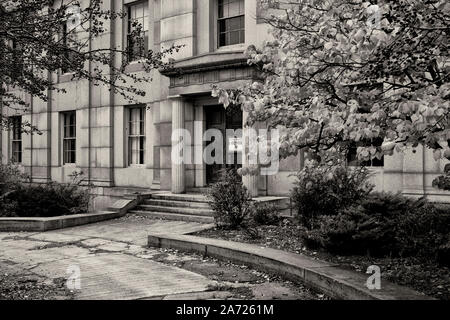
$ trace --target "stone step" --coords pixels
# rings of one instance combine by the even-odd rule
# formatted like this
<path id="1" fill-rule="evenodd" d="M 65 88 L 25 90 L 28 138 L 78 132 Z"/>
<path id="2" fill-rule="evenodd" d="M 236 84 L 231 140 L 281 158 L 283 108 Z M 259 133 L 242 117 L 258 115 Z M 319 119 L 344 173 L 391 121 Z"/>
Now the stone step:
<path id="1" fill-rule="evenodd" d="M 183 221 L 203 223 L 214 223 L 214 218 L 209 216 L 205 216 L 187 215 L 173 213 L 165 212 L 156 212 L 136 210 L 129 211 L 129 214 L 130 213 L 142 216 L 157 218 L 169 220 Z"/>
<path id="2" fill-rule="evenodd" d="M 204 196 L 200 194 L 181 194 L 161 193 L 154 193 L 156 194 L 152 194 L 152 199 L 164 200 L 185 201 L 207 203 L 209 202 L 207 198 Z"/>
<path id="3" fill-rule="evenodd" d="M 159 206 L 153 205 L 140 205 L 139 207 L 138 205 L 138 210 L 146 211 L 159 212 L 165 212 L 179 214 L 191 215 L 204 216 L 213 216 L 214 212 L 214 211 L 210 209 L 200 208 L 178 207 Z"/>
<path id="4" fill-rule="evenodd" d="M 189 193 L 199 194 L 203 194 L 207 193 L 210 188 L 206 187 L 197 187 L 195 188 L 188 188 L 187 191 Z"/>
<path id="5" fill-rule="evenodd" d="M 208 203 L 198 202 L 182 201 L 174 200 L 152 199 L 148 199 L 143 202 L 144 205 L 153 205 L 169 207 L 182 207 L 197 208 L 201 208 L 210 209 L 210 205 Z"/>

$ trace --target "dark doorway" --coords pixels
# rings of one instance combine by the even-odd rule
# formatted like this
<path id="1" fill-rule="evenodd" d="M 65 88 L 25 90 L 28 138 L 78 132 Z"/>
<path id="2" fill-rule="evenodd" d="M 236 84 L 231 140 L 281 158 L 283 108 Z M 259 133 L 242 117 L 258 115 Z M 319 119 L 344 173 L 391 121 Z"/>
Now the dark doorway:
<path id="1" fill-rule="evenodd" d="M 223 158 L 221 163 L 207 164 L 206 167 L 206 171 L 207 185 L 218 181 L 221 169 L 233 167 L 237 169 L 241 167 L 242 152 L 241 148 L 242 144 L 242 136 L 239 134 L 227 137 L 226 134 L 226 130 L 229 129 L 235 130 L 242 129 L 242 111 L 240 106 L 230 106 L 226 109 L 221 105 L 217 105 L 213 106 L 205 106 L 206 118 L 206 129 L 216 129 L 221 131 L 223 138 Z M 206 142 L 206 146 L 214 142 L 214 137 L 211 141 Z"/>

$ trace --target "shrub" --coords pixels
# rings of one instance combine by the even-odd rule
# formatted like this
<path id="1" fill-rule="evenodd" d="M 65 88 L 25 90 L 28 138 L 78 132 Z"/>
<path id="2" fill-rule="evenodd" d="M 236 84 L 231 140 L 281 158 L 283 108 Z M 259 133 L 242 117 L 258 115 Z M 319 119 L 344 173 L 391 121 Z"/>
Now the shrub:
<path id="1" fill-rule="evenodd" d="M 212 185 L 208 191 L 207 196 L 211 201 L 211 206 L 214 211 L 214 216 L 216 225 L 221 228 L 235 229 L 242 226 L 251 213 L 251 197 L 242 182 L 241 176 L 233 169 L 226 169 L 221 172 L 221 176 L 218 182 Z"/>
<path id="2" fill-rule="evenodd" d="M 258 203 L 256 202 L 253 209 L 252 216 L 254 222 L 258 225 L 277 225 L 280 220 L 280 218 L 278 214 L 278 208 L 273 204 L 262 203 Z"/>
<path id="3" fill-rule="evenodd" d="M 367 169 L 363 167 L 350 168 L 346 166 L 336 166 L 332 167 L 315 165 L 314 163 L 309 163 L 304 169 L 297 174 L 297 180 L 291 194 L 294 207 L 298 214 L 300 221 L 309 229 L 313 229 L 318 217 L 324 215 L 335 215 L 338 211 L 343 209 L 368 196 L 373 187 L 368 181 L 369 173 Z"/>
<path id="4" fill-rule="evenodd" d="M 28 180 L 28 176 L 19 170 L 18 166 L 11 164 L 0 164 L 0 195 L 2 195 L 9 191 L 13 190 L 24 181 Z"/>
<path id="5" fill-rule="evenodd" d="M 441 255 L 441 260 L 445 260 L 446 246 L 449 240 L 450 226 L 450 211 L 445 207 L 441 208 L 429 203 L 424 199 L 415 200 L 398 194 L 391 194 L 382 193 L 374 194 L 354 205 L 341 210 L 336 216 L 323 216 L 318 219 L 318 225 L 315 229 L 306 231 L 303 237 L 306 245 L 313 248 L 321 247 L 332 253 L 347 254 L 368 254 L 376 256 L 388 255 L 403 256 L 408 256 L 412 255 L 436 259 Z"/>
<path id="6" fill-rule="evenodd" d="M 437 251 L 437 259 L 440 264 L 445 265 L 450 267 L 450 241 L 449 239 L 446 243 L 440 246 L 439 247 Z"/>
<path id="7" fill-rule="evenodd" d="M 75 184 L 63 184 L 53 182 L 40 185 L 19 185 L 11 192 L 4 196 L 0 205 L 0 216 L 35 217 L 49 217 L 82 213 L 88 212 L 90 199 L 89 190 L 82 188 Z"/>

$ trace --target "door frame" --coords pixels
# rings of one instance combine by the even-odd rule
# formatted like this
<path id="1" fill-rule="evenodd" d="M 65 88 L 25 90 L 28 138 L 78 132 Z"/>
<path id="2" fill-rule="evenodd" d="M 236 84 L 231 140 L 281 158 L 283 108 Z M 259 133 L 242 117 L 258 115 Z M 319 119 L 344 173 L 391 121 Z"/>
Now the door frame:
<path id="1" fill-rule="evenodd" d="M 235 153 L 233 157 L 234 161 L 234 164 L 227 164 L 228 150 L 228 142 L 226 139 L 226 129 L 239 129 L 231 124 L 231 128 L 229 128 L 229 119 L 227 116 L 227 110 L 220 104 L 214 104 L 212 105 L 204 105 L 205 126 L 205 130 L 213 128 L 217 129 L 221 131 L 223 135 L 223 157 L 222 164 L 218 165 L 217 164 L 213 165 L 205 164 L 206 178 L 206 186 L 217 181 L 218 176 L 214 177 L 214 175 L 218 175 L 219 171 L 230 167 L 234 167 L 238 168 L 242 165 L 238 163 L 239 153 Z M 216 124 L 210 125 L 208 117 L 208 111 L 213 113 L 212 108 L 222 108 L 220 117 L 221 119 L 220 124 Z M 239 128 L 242 129 L 242 109 L 241 112 L 240 122 Z M 205 148 L 210 142 L 205 142 Z M 242 162 L 242 152 L 241 154 L 241 164 Z"/>

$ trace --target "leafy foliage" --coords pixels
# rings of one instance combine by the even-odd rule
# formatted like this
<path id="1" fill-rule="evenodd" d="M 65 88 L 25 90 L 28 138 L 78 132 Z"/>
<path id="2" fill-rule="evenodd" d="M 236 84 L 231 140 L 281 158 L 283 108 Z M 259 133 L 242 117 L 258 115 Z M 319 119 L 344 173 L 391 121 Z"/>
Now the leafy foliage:
<path id="1" fill-rule="evenodd" d="M 137 97 L 145 95 L 145 91 L 136 87 L 135 84 L 149 82 L 151 78 L 148 72 L 154 69 L 167 67 L 169 65 L 161 60 L 163 56 L 179 50 L 179 47 L 173 47 L 157 52 L 143 50 L 144 43 L 141 25 L 133 21 L 130 36 L 136 39 L 136 43 L 142 48 L 136 58 L 140 60 L 146 73 L 134 73 L 124 72 L 129 62 L 127 58 L 127 48 L 117 48 L 104 41 L 111 27 L 111 20 L 126 18 L 126 13 L 113 10 L 112 2 L 99 0 L 83 1 L 70 0 L 57 2 L 45 0 L 9 0 L 0 2 L 0 99 L 3 106 L 18 110 L 28 110 L 28 106 L 22 94 L 23 93 L 38 97 L 44 101 L 48 99 L 48 91 L 65 92 L 58 84 L 57 77 L 51 76 L 63 70 L 69 70 L 73 80 L 89 80 L 96 86 L 101 86 L 134 102 Z M 0 117 L 2 126 L 7 127 L 7 118 Z M 24 125 L 24 130 L 33 129 Z M 90 44 L 95 42 L 95 46 Z"/>
<path id="2" fill-rule="evenodd" d="M 249 122 L 266 121 L 272 127 L 280 129 L 281 156 L 295 155 L 301 149 L 317 154 L 323 162 L 340 159 L 352 144 L 357 146 L 359 160 L 365 161 L 421 144 L 435 150 L 435 158 L 450 157 L 448 141 L 450 137 L 450 98 L 448 37 L 450 30 L 450 3 L 444 0 L 423 1 L 419 0 L 402 1 L 382 0 L 376 1 L 354 0 L 296 0 L 292 1 L 262 0 L 264 8 L 279 8 L 266 20 L 272 27 L 273 41 L 266 42 L 261 49 L 251 45 L 246 51 L 249 64 L 259 69 L 261 73 L 261 80 L 245 87 L 234 90 L 214 89 L 213 95 L 218 96 L 223 104 L 240 103 L 249 114 Z M 385 142 L 380 146 L 371 146 L 369 142 L 375 139 Z"/>
<path id="3" fill-rule="evenodd" d="M 21 183 L 28 180 L 28 176 L 21 171 L 17 165 L 11 164 L 0 164 L 0 197 L 7 192 L 13 190 Z"/>
<path id="4" fill-rule="evenodd" d="M 241 176 L 237 173 L 235 169 L 227 169 L 222 171 L 221 176 L 218 182 L 212 185 L 208 191 L 207 196 L 211 201 L 210 204 L 215 213 L 215 222 L 218 227 L 222 228 L 235 229 L 244 225 L 252 210 L 251 198 L 245 186 L 243 185 Z"/>
<path id="5" fill-rule="evenodd" d="M 278 214 L 278 210 L 277 206 L 273 204 L 261 203 L 256 202 L 252 211 L 252 218 L 254 222 L 258 225 L 277 225 L 280 220 L 280 218 Z"/>
<path id="6" fill-rule="evenodd" d="M 373 187 L 368 181 L 369 173 L 367 169 L 363 167 L 350 168 L 346 166 L 321 166 L 311 161 L 306 164 L 304 169 L 297 174 L 297 179 L 291 193 L 291 197 L 295 208 L 302 223 L 308 228 L 313 228 L 317 218 L 323 215 L 335 215 L 338 211 L 350 206 L 356 202 L 367 197 Z"/>
<path id="7" fill-rule="evenodd" d="M 67 184 L 52 182 L 45 184 L 35 184 L 27 183 L 29 177 L 20 171 L 18 167 L 9 163 L 8 165 L 0 165 L 0 216 L 5 217 L 49 217 L 82 213 L 87 213 L 89 210 L 90 194 L 89 186 L 81 186 L 84 182 L 82 173 L 73 172 L 72 177 L 72 182 Z"/>
<path id="8" fill-rule="evenodd" d="M 89 209 L 89 203 L 90 197 L 88 189 L 83 188 L 76 184 L 63 184 L 52 182 L 51 183 L 39 185 L 19 185 L 11 192 L 3 198 L 0 204 L 0 216 L 7 217 L 48 217 L 61 216 L 82 213 L 87 213 Z"/>
<path id="9" fill-rule="evenodd" d="M 373 194 L 367 198 L 341 211 L 337 214 L 329 216 L 321 216 L 316 227 L 312 230 L 306 231 L 303 237 L 307 245 L 311 247 L 321 247 L 332 253 L 345 254 L 369 254 L 375 256 L 391 255 L 396 256 L 415 256 L 438 259 L 439 255 L 445 253 L 443 247 L 449 241 L 450 229 L 450 211 L 448 207 L 440 207 L 430 204 L 424 199 L 414 200 L 398 194 Z"/>

